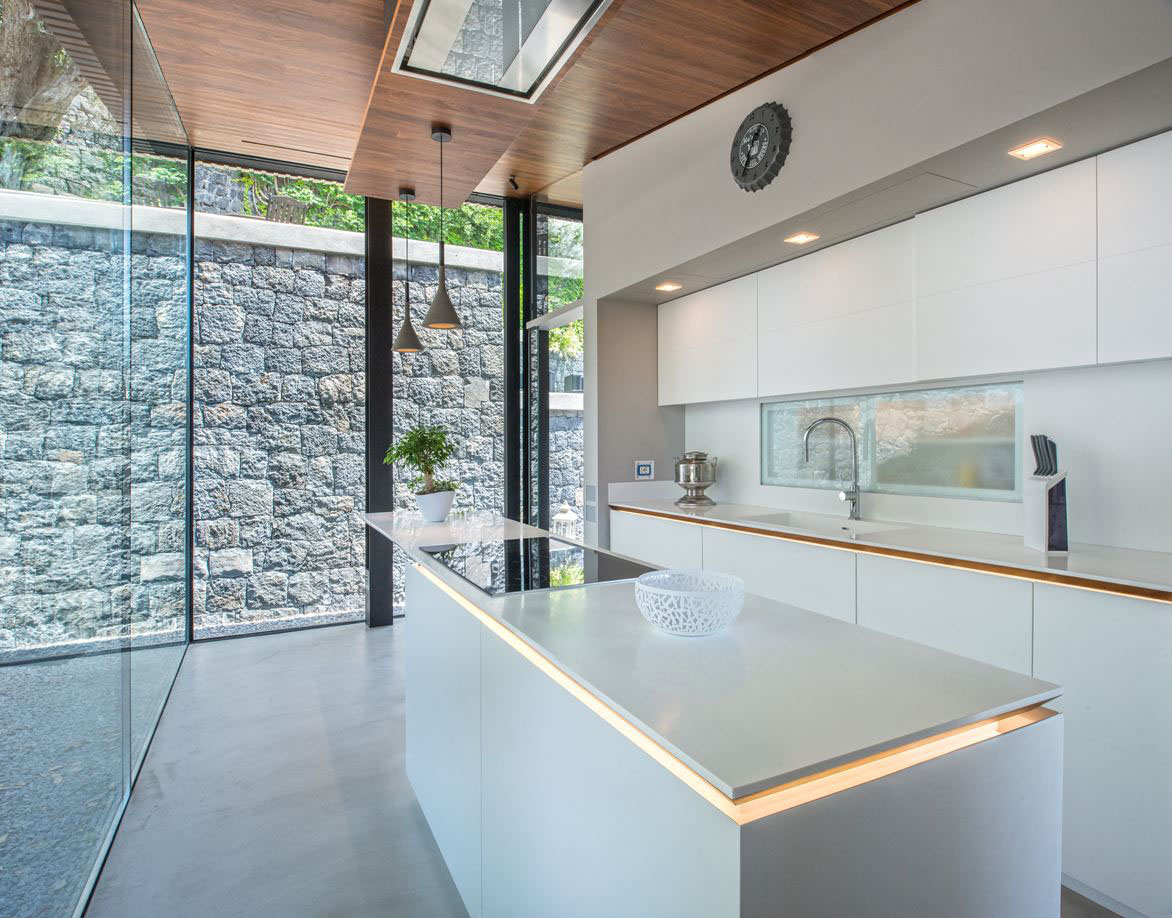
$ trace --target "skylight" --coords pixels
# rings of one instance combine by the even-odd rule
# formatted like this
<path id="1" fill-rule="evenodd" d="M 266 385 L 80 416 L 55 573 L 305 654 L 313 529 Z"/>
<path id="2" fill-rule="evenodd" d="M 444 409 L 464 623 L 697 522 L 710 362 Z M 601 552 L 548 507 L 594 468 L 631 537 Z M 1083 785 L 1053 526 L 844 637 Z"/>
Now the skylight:
<path id="1" fill-rule="evenodd" d="M 530 101 L 535 100 L 601 15 L 610 0 L 416 0 L 397 56 L 396 69 L 416 76 L 464 85 L 470 88 Z"/>

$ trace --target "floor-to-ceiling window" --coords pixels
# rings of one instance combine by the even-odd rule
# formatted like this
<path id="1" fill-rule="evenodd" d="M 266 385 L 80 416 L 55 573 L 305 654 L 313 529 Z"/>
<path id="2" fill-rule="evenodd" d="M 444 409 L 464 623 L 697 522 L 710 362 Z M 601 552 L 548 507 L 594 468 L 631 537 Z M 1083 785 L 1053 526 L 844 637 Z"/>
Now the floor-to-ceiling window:
<path id="1" fill-rule="evenodd" d="M 187 412 L 187 139 L 132 5 L 120 1 L 72 5 L 6 0 L 0 6 L 0 341 L 0 737 L 0 915 L 67 915 L 80 907 L 183 654 L 186 640 Z"/>
<path id="2" fill-rule="evenodd" d="M 340 178 L 200 157 L 195 174 L 196 232 L 194 274 L 194 637 L 198 639 L 361 620 L 365 609 L 365 360 L 364 199 L 343 193 Z"/>
<path id="3" fill-rule="evenodd" d="M 580 212 L 537 204 L 532 208 L 533 232 L 529 237 L 535 246 L 533 293 L 527 332 L 528 393 L 527 407 L 529 522 L 580 540 L 583 535 L 583 490 L 584 468 L 583 438 L 584 342 L 582 311 L 583 230 Z"/>
<path id="4" fill-rule="evenodd" d="M 425 350 L 414 354 L 388 354 L 394 371 L 394 435 L 422 423 L 442 425 L 454 440 L 457 452 L 442 474 L 461 483 L 453 506 L 455 515 L 479 511 L 504 512 L 505 424 L 505 337 L 503 307 L 504 235 L 502 207 L 491 203 L 471 202 L 443 211 L 447 287 L 463 326 L 454 330 L 426 330 L 421 324 L 438 282 L 440 212 L 436 207 L 415 203 L 393 203 L 393 243 L 394 269 L 393 304 L 395 328 L 399 327 L 408 295 L 412 318 Z M 415 510 L 410 468 L 394 468 L 396 509 Z M 403 562 L 400 553 L 395 553 L 395 612 L 402 612 Z M 382 453 L 388 444 L 370 443 L 370 449 Z M 407 270 L 408 241 L 410 245 L 410 275 Z"/>

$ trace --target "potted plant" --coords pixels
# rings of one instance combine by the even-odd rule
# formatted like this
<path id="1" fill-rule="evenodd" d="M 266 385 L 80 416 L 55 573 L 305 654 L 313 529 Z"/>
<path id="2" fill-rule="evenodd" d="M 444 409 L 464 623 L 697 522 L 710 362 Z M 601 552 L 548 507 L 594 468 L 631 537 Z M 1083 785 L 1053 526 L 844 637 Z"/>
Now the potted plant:
<path id="1" fill-rule="evenodd" d="M 438 425 L 420 424 L 406 431 L 397 442 L 388 446 L 383 461 L 387 466 L 400 461 L 419 473 L 411 483 L 419 509 L 425 520 L 429 522 L 441 522 L 445 520 L 451 508 L 459 482 L 435 478 L 437 469 L 455 453 L 455 447 L 444 428 Z"/>

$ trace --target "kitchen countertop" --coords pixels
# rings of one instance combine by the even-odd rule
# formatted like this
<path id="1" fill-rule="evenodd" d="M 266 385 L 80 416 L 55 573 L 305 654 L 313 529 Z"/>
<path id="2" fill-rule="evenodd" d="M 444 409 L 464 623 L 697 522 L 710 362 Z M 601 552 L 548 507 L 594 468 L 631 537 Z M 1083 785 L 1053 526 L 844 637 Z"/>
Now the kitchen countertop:
<path id="1" fill-rule="evenodd" d="M 1048 555 L 1025 547 L 1020 536 L 901 523 L 864 520 L 863 526 L 881 526 L 877 531 L 834 535 L 834 524 L 851 525 L 851 520 L 821 514 L 794 512 L 800 518 L 817 518 L 827 524 L 816 528 L 768 523 L 754 518 L 788 512 L 777 508 L 721 502 L 710 508 L 681 508 L 669 499 L 611 500 L 611 509 L 631 511 L 694 522 L 825 543 L 855 551 L 910 556 L 979 569 L 996 568 L 993 572 L 1085 587 L 1100 584 L 1109 591 L 1172 602 L 1172 554 L 1071 542 L 1068 555 Z"/>
<path id="2" fill-rule="evenodd" d="M 639 614 L 631 581 L 490 597 L 420 550 L 420 546 L 546 534 L 538 529 L 484 514 L 453 518 L 444 524 L 424 524 L 416 514 L 375 513 L 365 517 L 372 529 L 391 539 L 416 563 L 514 634 L 730 798 L 735 799 L 912 742 L 1053 699 L 1061 693 L 1055 685 L 749 594 L 741 615 L 725 633 L 707 638 L 680 638 L 660 633 Z"/>

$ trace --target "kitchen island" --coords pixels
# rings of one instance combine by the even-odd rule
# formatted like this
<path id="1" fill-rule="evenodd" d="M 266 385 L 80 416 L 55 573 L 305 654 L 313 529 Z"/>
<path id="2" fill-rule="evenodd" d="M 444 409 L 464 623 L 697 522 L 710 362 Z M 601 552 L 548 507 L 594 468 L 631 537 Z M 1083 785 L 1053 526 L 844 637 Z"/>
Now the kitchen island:
<path id="1" fill-rule="evenodd" d="M 727 632 L 710 638 L 676 638 L 658 632 L 638 614 L 631 581 L 489 595 L 423 548 L 441 545 L 476 553 L 478 545 L 547 534 L 515 522 L 482 516 L 426 525 L 413 515 L 370 514 L 368 524 L 407 553 L 407 770 L 419 802 L 471 916 L 842 916 L 1057 916 L 1060 869 L 1062 720 L 1043 705 L 1061 693 L 1054 685 L 755 596 Z"/>

